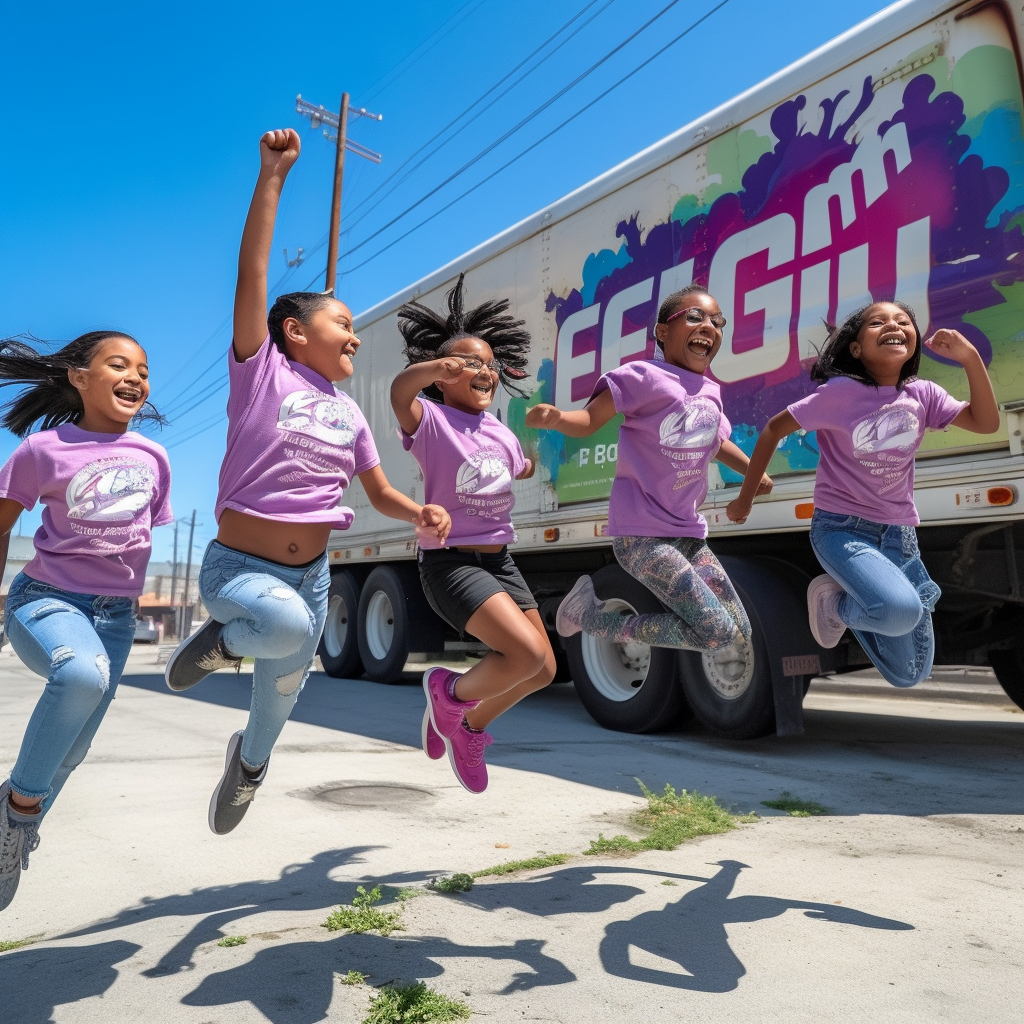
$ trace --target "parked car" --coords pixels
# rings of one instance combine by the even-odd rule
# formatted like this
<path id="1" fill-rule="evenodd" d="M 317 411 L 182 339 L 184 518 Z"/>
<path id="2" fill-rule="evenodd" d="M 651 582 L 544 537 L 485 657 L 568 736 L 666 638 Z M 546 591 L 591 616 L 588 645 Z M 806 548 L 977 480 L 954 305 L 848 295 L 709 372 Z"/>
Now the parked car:
<path id="1" fill-rule="evenodd" d="M 136 620 L 136 625 L 134 638 L 134 642 L 139 643 L 159 643 L 162 639 L 163 630 L 162 623 L 158 623 L 153 616 L 139 616 Z"/>

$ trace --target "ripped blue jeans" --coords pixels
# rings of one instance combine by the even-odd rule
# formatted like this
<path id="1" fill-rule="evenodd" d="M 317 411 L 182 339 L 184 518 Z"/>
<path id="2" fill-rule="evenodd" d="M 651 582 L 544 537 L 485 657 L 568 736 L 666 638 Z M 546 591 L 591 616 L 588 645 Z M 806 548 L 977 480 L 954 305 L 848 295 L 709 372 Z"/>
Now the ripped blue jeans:
<path id="1" fill-rule="evenodd" d="M 6 606 L 5 632 L 17 654 L 29 669 L 48 680 L 33 711 L 11 777 L 12 789 L 26 797 L 43 797 L 43 813 L 49 809 L 72 771 L 84 760 L 94 736 L 111 702 L 132 646 L 135 630 L 135 604 L 134 599 L 68 592 L 20 573 L 11 584 Z"/>
<path id="2" fill-rule="evenodd" d="M 254 658 L 253 687 L 249 720 L 245 729 L 240 754 L 244 764 L 256 770 L 267 761 L 309 673 L 321 637 L 327 613 L 330 573 L 326 553 L 309 565 L 293 567 L 246 554 L 212 540 L 206 551 L 199 576 L 199 593 L 212 618 L 224 624 L 222 636 L 227 649 L 236 656 Z"/>
<path id="3" fill-rule="evenodd" d="M 882 676 L 896 687 L 914 686 L 931 673 L 935 648 L 931 614 L 942 591 L 929 577 L 920 557 L 915 528 L 910 526 L 880 524 L 861 518 L 815 509 L 809 539 L 821 565 L 847 592 L 839 600 L 839 616 L 854 632 L 858 640 Z"/>

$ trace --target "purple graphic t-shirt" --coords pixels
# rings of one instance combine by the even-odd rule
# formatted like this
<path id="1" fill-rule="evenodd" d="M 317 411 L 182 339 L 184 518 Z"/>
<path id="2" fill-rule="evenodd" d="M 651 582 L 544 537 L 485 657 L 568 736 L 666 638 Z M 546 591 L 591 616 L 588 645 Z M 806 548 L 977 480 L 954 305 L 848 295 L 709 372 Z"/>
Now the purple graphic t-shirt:
<path id="1" fill-rule="evenodd" d="M 353 477 L 380 464 L 368 423 L 356 403 L 315 371 L 289 359 L 267 338 L 257 353 L 241 363 L 230 349 L 228 353 L 229 381 L 227 448 L 221 469 L 215 514 L 218 520 L 226 508 L 276 521 L 329 524 L 338 529 L 348 529 L 354 518 L 352 510 L 341 505 L 343 492 Z"/>
<path id="2" fill-rule="evenodd" d="M 847 377 L 836 377 L 821 385 L 812 394 L 788 407 L 802 430 L 816 431 L 820 455 L 814 490 L 814 506 L 833 513 L 858 516 L 880 524 L 917 525 L 919 520 L 913 497 L 915 455 L 926 429 L 945 429 L 966 406 L 935 383 L 925 380 L 912 380 L 902 387 L 866 385 Z"/>
<path id="3" fill-rule="evenodd" d="M 421 398 L 422 420 L 414 435 L 402 435 L 403 446 L 413 454 L 423 473 L 425 490 L 424 503 L 438 504 L 448 510 L 452 524 L 447 546 L 470 546 L 514 543 L 515 535 L 510 518 L 515 499 L 511 490 L 513 480 L 525 470 L 526 462 L 519 441 L 510 429 L 488 412 L 468 413 Z M 418 530 L 420 547 L 427 549 L 442 546 L 436 538 Z"/>
<path id="4" fill-rule="evenodd" d="M 663 361 L 635 360 L 600 377 L 594 393 L 610 390 L 616 411 L 626 417 L 619 430 L 616 472 L 610 496 L 608 534 L 614 536 L 677 537 L 706 538 L 708 530 L 705 518 L 698 511 L 708 490 L 708 465 L 732 430 L 723 412 L 719 385 L 711 379 Z"/>
<path id="5" fill-rule="evenodd" d="M 135 598 L 142 594 L 151 548 L 151 528 L 172 522 L 170 502 L 170 467 L 164 447 L 134 432 L 115 434 L 88 432 L 70 423 L 27 436 L 0 471 L 0 497 L 9 498 L 32 510 L 38 500 L 43 503 L 42 522 L 34 537 L 35 555 L 23 571 L 33 579 L 71 592 Z"/>

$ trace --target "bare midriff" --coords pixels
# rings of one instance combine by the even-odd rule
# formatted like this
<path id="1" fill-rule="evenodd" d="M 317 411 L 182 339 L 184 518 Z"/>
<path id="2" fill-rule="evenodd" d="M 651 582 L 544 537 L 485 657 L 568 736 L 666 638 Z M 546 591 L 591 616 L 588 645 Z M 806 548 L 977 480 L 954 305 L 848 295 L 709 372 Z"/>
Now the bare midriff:
<path id="1" fill-rule="evenodd" d="M 226 508 L 221 515 L 217 537 L 218 542 L 235 550 L 287 565 L 301 565 L 311 561 L 325 552 L 331 529 L 330 523 L 296 523 L 271 520 Z"/>

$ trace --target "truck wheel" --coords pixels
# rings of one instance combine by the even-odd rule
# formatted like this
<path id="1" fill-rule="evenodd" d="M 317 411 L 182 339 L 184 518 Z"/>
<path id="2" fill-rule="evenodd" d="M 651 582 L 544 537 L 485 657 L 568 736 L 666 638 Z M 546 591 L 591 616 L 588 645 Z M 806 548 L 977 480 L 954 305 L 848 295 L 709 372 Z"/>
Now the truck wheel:
<path id="1" fill-rule="evenodd" d="M 429 606 L 423 594 L 415 565 L 378 565 L 367 577 L 359 596 L 357 637 L 359 652 L 367 677 L 377 682 L 392 683 L 400 681 L 406 661 L 412 652 L 433 653 L 444 650 L 443 624 Z"/>
<path id="2" fill-rule="evenodd" d="M 690 715 L 678 678 L 677 651 L 633 642 L 622 644 L 581 633 L 563 640 L 571 674 L 581 701 L 588 712 L 603 727 L 621 732 L 644 733 L 667 729 Z M 626 614 L 661 613 L 665 609 L 653 594 L 617 565 L 608 565 L 593 574 L 594 589 L 608 609 Z"/>
<path id="3" fill-rule="evenodd" d="M 357 678 L 362 675 L 363 667 L 360 657 L 357 635 L 358 604 L 360 587 L 357 579 L 351 571 L 344 569 L 332 572 L 329 594 L 329 605 L 323 633 L 318 652 L 325 673 L 334 678 Z"/>
<path id="4" fill-rule="evenodd" d="M 1019 641 L 1012 648 L 1001 650 L 988 650 L 988 659 L 997 679 L 1007 696 L 1020 708 L 1024 711 L 1024 645 Z"/>

